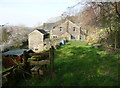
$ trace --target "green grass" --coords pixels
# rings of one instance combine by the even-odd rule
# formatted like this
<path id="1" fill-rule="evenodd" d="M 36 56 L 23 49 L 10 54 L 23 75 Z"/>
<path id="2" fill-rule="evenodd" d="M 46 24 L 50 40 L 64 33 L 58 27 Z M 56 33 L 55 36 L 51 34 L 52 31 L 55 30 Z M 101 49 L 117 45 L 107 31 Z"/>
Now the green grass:
<path id="1" fill-rule="evenodd" d="M 61 48 L 55 51 L 55 77 L 52 79 L 51 79 L 48 77 L 47 77 L 42 81 L 41 81 L 30 79 L 27 81 L 26 86 L 27 84 L 30 86 L 118 86 L 119 81 L 118 77 L 120 77 L 119 72 L 120 74 L 120 70 L 118 70 L 118 65 L 119 67 L 120 62 L 118 58 L 119 56 L 120 58 L 120 53 L 114 53 L 111 55 L 109 55 L 106 51 L 99 49 L 95 49 L 90 46 L 82 45 L 73 46 L 71 45 L 63 45 L 65 46 L 61 46 Z"/>
<path id="2" fill-rule="evenodd" d="M 71 43 L 86 43 L 86 41 L 68 41 Z"/>

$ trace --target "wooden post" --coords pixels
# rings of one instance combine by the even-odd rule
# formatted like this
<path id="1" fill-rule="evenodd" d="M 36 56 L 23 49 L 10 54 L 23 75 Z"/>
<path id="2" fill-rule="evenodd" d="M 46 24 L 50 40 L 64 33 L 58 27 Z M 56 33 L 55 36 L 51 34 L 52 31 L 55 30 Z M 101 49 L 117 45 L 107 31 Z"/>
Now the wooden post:
<path id="1" fill-rule="evenodd" d="M 29 54 L 25 51 L 24 51 L 23 56 L 23 63 L 26 70 L 27 65 L 28 55 Z"/>
<path id="2" fill-rule="evenodd" d="M 21 59 L 20 55 L 16 56 L 18 57 L 18 63 L 22 63 L 22 59 Z"/>
<path id="3" fill-rule="evenodd" d="M 50 57 L 49 55 L 50 59 L 50 69 L 51 77 L 55 76 L 54 75 L 54 48 L 55 47 L 51 46 L 50 51 Z"/>

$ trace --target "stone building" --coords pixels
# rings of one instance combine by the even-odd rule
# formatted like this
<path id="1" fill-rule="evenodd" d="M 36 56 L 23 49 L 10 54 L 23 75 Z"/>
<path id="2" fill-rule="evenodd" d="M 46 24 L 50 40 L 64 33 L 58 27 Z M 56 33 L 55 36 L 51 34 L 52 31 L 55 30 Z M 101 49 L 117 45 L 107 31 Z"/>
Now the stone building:
<path id="1" fill-rule="evenodd" d="M 68 40 L 82 41 L 84 41 L 86 38 L 85 30 L 84 32 L 81 28 L 81 27 L 78 26 L 72 22 L 68 20 L 63 23 L 57 26 L 54 26 L 52 30 L 51 29 L 50 34 L 51 36 L 49 37 L 54 38 L 61 38 L 62 37 L 67 39 Z"/>
<path id="2" fill-rule="evenodd" d="M 37 29 L 33 31 L 28 35 L 28 37 L 29 49 L 31 49 L 36 52 L 38 51 L 42 51 L 48 49 L 49 49 L 50 45 L 49 44 L 49 33 L 48 33 L 45 31 L 41 29 Z"/>
<path id="3" fill-rule="evenodd" d="M 59 23 L 45 23 L 43 24 L 43 28 L 46 32 L 50 33 L 50 32 L 53 28 L 58 26 L 59 25 L 61 24 Z"/>
<path id="4" fill-rule="evenodd" d="M 58 39 L 63 39 L 63 38 L 68 40 L 83 41 L 86 39 L 86 31 L 81 29 L 81 27 L 68 20 L 62 23 L 44 23 L 43 27 L 42 28 L 41 30 L 39 27 L 35 30 L 33 31 L 28 35 L 29 49 L 31 49 L 36 52 L 38 51 L 42 51 L 50 48 L 50 43 L 49 39 L 53 40 Z M 57 42 L 55 41 L 54 40 L 55 45 Z"/>

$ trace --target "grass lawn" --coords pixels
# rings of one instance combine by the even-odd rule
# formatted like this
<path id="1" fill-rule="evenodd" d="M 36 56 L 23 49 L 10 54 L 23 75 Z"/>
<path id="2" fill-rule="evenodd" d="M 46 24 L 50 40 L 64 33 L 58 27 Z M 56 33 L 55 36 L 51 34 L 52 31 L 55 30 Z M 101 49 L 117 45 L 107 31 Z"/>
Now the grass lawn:
<path id="1" fill-rule="evenodd" d="M 51 79 L 48 77 L 46 77 L 43 81 L 39 81 L 34 79 L 28 79 L 25 85 L 34 86 L 118 86 L 118 84 L 120 80 L 120 74 L 119 76 L 120 70 L 118 70 L 118 67 L 120 63 L 120 60 L 117 58 L 120 57 L 120 53 L 114 53 L 111 55 L 110 56 L 107 52 L 100 49 L 95 49 L 90 46 L 82 45 L 78 45 L 74 46 L 70 45 L 62 45 L 61 48 L 55 51 L 55 77 L 52 79 Z"/>
<path id="2" fill-rule="evenodd" d="M 86 43 L 86 41 L 69 41 L 69 43 Z"/>

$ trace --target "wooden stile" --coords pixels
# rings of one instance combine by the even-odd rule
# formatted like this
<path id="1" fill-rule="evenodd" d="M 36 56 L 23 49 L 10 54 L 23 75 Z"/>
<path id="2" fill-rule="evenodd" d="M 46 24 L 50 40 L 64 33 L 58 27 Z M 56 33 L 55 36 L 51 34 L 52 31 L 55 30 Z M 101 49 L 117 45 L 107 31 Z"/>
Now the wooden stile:
<path id="1" fill-rule="evenodd" d="M 51 63 L 50 62 L 49 60 L 42 60 L 40 61 L 30 61 L 30 65 L 35 65 L 39 66 L 47 64 Z"/>
<path id="2" fill-rule="evenodd" d="M 29 53 L 30 56 L 38 55 L 43 56 L 49 56 L 49 53 Z"/>

